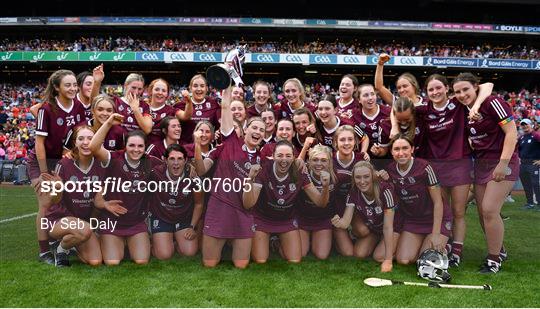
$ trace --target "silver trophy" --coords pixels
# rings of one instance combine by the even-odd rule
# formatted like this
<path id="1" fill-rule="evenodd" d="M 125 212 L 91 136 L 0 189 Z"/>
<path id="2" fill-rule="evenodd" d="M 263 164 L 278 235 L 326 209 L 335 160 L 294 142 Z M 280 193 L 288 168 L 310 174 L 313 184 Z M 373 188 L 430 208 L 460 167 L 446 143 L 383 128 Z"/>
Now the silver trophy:
<path id="1" fill-rule="evenodd" d="M 225 89 L 229 87 L 233 81 L 238 87 L 243 85 L 242 77 L 243 73 L 242 66 L 245 60 L 245 53 L 247 48 L 247 44 L 242 46 L 238 46 L 234 49 L 228 52 L 225 58 L 225 63 L 213 65 L 208 68 L 206 72 L 206 76 L 210 85 L 219 90 Z"/>

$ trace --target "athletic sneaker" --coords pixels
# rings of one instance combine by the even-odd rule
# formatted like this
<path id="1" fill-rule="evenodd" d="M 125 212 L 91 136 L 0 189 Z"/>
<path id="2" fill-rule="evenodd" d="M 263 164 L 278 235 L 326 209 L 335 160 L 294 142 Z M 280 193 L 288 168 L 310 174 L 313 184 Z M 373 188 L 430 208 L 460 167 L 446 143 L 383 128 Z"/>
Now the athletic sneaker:
<path id="1" fill-rule="evenodd" d="M 524 210 L 533 210 L 535 207 L 535 205 L 531 204 L 526 204 L 521 208 Z"/>
<path id="2" fill-rule="evenodd" d="M 514 203 L 516 201 L 511 197 L 513 196 L 509 195 L 505 198 L 505 201 L 510 203 Z"/>
<path id="3" fill-rule="evenodd" d="M 69 254 L 68 256 L 69 251 L 65 252 L 57 252 L 55 255 L 55 266 L 58 267 L 67 267 L 71 266 L 69 260 Z"/>
<path id="4" fill-rule="evenodd" d="M 449 256 L 449 266 L 452 267 L 458 268 L 460 263 L 461 263 L 461 257 L 459 255 L 451 253 Z"/>
<path id="5" fill-rule="evenodd" d="M 490 259 L 486 259 L 484 263 L 481 267 L 479 272 L 482 274 L 493 274 L 499 272 L 501 268 L 501 263 L 499 262 L 494 261 Z"/>
<path id="6" fill-rule="evenodd" d="M 499 257 L 501 261 L 502 262 L 506 261 L 508 258 L 508 254 L 506 250 L 502 251 L 500 251 L 499 256 Z"/>
<path id="7" fill-rule="evenodd" d="M 505 221 L 510 219 L 510 217 L 502 214 L 501 212 L 500 215 L 501 219 Z"/>
<path id="8" fill-rule="evenodd" d="M 46 251 L 48 252 L 41 253 L 39 254 L 38 259 L 39 261 L 50 265 L 54 265 L 55 263 L 55 261 L 53 253 L 50 251 Z"/>

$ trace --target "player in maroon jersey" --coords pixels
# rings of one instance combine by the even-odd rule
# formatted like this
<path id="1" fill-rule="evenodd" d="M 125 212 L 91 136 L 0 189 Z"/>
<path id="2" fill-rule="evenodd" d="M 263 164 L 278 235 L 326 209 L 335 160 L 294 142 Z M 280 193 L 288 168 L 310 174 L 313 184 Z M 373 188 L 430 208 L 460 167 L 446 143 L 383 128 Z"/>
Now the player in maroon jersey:
<path id="1" fill-rule="evenodd" d="M 176 117 L 181 121 L 188 121 L 191 117 L 193 110 L 193 105 L 189 99 L 185 101 L 189 103 L 185 105 L 185 110 L 177 110 L 166 103 L 169 96 L 170 87 L 168 82 L 163 79 L 159 78 L 151 82 L 148 87 L 148 94 L 150 98 L 149 107 L 152 118 L 153 124 L 152 130 L 148 136 L 148 142 L 151 144 L 160 141 L 165 137 L 162 132 L 160 125 L 161 120 L 168 116 Z M 188 95 L 187 89 L 181 92 L 186 100 Z"/>
<path id="2" fill-rule="evenodd" d="M 381 120 L 389 117 L 390 113 L 390 107 L 377 104 L 377 97 L 373 85 L 369 84 L 363 84 L 358 87 L 360 107 L 353 111 L 353 120 L 355 129 L 360 136 L 366 135 L 369 141 L 369 145 L 366 150 L 371 149 L 374 144 L 378 143 L 380 127 L 380 122 Z M 371 154 L 372 155 L 371 151 L 367 152 Z"/>
<path id="3" fill-rule="evenodd" d="M 407 72 L 400 75 L 396 82 L 396 86 L 399 97 L 405 97 L 412 101 L 415 106 L 423 105 L 423 99 L 420 95 L 420 87 L 418 81 L 412 74 Z M 383 53 L 380 54 L 376 69 L 374 85 L 381 98 L 386 104 L 391 105 L 397 99 L 388 88 L 384 87 L 383 74 L 383 70 L 384 64 L 390 60 L 390 55 Z"/>
<path id="4" fill-rule="evenodd" d="M 214 138 L 214 128 L 210 121 L 202 120 L 197 123 L 194 133 L 194 140 L 196 134 L 200 141 L 201 151 L 203 158 L 208 158 L 210 151 L 214 148 L 213 144 Z M 187 152 L 187 156 L 190 160 L 194 158 L 195 147 L 195 143 L 187 144 L 183 145 Z"/>
<path id="5" fill-rule="evenodd" d="M 49 77 L 44 97 L 45 102 L 38 111 L 36 133 L 35 149 L 29 153 L 28 167 L 29 175 L 37 196 L 39 209 L 36 221 L 37 236 L 40 249 L 39 260 L 51 264 L 55 263 L 49 247 L 47 231 L 40 228 L 40 221 L 44 214 L 47 206 L 49 205 L 46 196 L 40 192 L 40 186 L 41 182 L 52 177 L 50 173 L 54 168 L 56 164 L 62 157 L 63 153 L 67 152 L 63 146 L 69 130 L 85 120 L 84 107 L 80 104 L 75 104 L 74 100 L 78 88 L 75 76 L 72 71 L 64 70 L 58 70 Z"/>
<path id="6" fill-rule="evenodd" d="M 204 220 L 202 249 L 203 265 L 207 267 L 215 267 L 221 259 L 221 251 L 227 239 L 231 239 L 233 250 L 232 257 L 234 264 L 237 268 L 246 268 L 249 263 L 251 248 L 251 239 L 255 233 L 252 212 L 242 207 L 242 188 L 232 189 L 234 184 L 241 184 L 246 185 L 250 167 L 255 164 L 259 164 L 261 160 L 257 147 L 264 137 L 265 123 L 258 117 L 253 117 L 248 120 L 242 140 L 234 133 L 233 116 L 230 109 L 231 97 L 231 86 L 224 91 L 221 106 L 221 130 L 223 143 L 211 152 L 209 158 L 202 158 L 199 138 L 196 138 L 195 149 L 195 165 L 198 175 L 205 175 L 215 163 L 215 172 L 213 178 L 213 185 Z M 221 181 L 231 184 L 231 186 L 225 186 Z"/>
<path id="7" fill-rule="evenodd" d="M 316 108 L 313 104 L 305 102 L 305 90 L 300 80 L 296 78 L 292 78 L 287 80 L 286 80 L 283 86 L 283 90 L 285 98 L 281 101 L 278 109 L 279 113 L 278 117 L 279 119 L 286 118 L 292 119 L 293 115 L 297 110 L 301 108 L 305 108 L 311 112 L 311 113 L 315 113 Z"/>
<path id="8" fill-rule="evenodd" d="M 355 164 L 353 168 L 352 177 L 354 183 L 346 199 L 346 209 L 342 219 L 338 214 L 332 218 L 332 222 L 337 228 L 346 229 L 352 224 L 352 230 L 358 238 L 354 245 L 354 255 L 363 259 L 373 254 L 375 260 L 381 263 L 381 272 L 390 272 L 392 269 L 392 261 L 397 241 L 399 234 L 393 232 L 394 213 L 394 209 L 397 205 L 395 200 L 393 186 L 389 183 L 380 180 L 372 164 L 366 161 L 360 161 Z"/>
<path id="9" fill-rule="evenodd" d="M 268 108 L 261 112 L 261 117 L 265 123 L 265 136 L 263 140 L 262 146 L 274 141 L 276 130 L 276 126 L 277 122 L 274 111 L 272 109 Z"/>
<path id="10" fill-rule="evenodd" d="M 519 176 L 519 160 L 517 152 L 517 130 L 511 107 L 501 98 L 490 95 L 481 105 L 478 111 L 479 118 L 467 121 L 467 129 L 475 157 L 474 167 L 475 183 L 475 194 L 482 225 L 486 236 L 488 255 L 481 269 L 481 273 L 496 273 L 500 270 L 502 261 L 499 254 L 503 251 L 504 223 L 500 215 L 500 211 L 506 197 L 512 189 L 515 182 Z M 472 73 L 461 73 L 453 80 L 453 88 L 456 98 L 466 107 L 471 108 L 478 96 L 478 79 Z"/>
<path id="11" fill-rule="evenodd" d="M 304 144 L 307 138 L 311 137 L 315 138 L 315 142 L 311 144 L 314 145 L 322 142 L 322 138 L 320 134 L 317 129 L 316 120 L 313 114 L 309 109 L 305 108 L 300 108 L 293 113 L 292 119 L 294 126 L 294 130 L 296 133 L 293 138 L 293 144 L 296 150 L 300 151 L 304 148 Z"/>
<path id="12" fill-rule="evenodd" d="M 247 116 L 245 104 L 243 101 L 236 100 L 232 100 L 230 108 L 233 115 L 233 119 L 238 123 L 241 124 L 242 129 L 244 129 L 246 124 Z"/>
<path id="13" fill-rule="evenodd" d="M 107 188 L 102 192 L 97 194 L 95 204 L 98 209 L 106 208 L 107 203 L 115 205 L 115 211 L 110 212 L 101 211 L 99 217 L 101 221 L 116 223 L 114 227 L 109 226 L 101 227 L 99 231 L 104 264 L 109 265 L 118 265 L 124 257 L 124 246 L 127 241 L 131 259 L 138 264 L 147 264 L 150 257 L 150 242 L 147 231 L 146 221 L 148 210 L 149 193 L 143 191 L 150 188 L 145 187 L 151 175 L 152 167 L 163 164 L 159 159 L 145 154 L 146 136 L 141 130 L 135 130 L 128 133 L 126 137 L 126 145 L 125 150 L 121 151 L 110 152 L 103 147 L 103 141 L 108 131 L 114 125 L 119 125 L 123 120 L 123 115 L 114 113 L 108 119 L 95 134 L 90 144 L 90 148 L 95 157 L 107 168 L 107 177 L 104 184 Z M 113 184 L 109 186 L 107 180 Z"/>
<path id="14" fill-rule="evenodd" d="M 396 252 L 396 261 L 400 264 L 407 264 L 414 263 L 417 259 L 419 254 L 430 247 L 442 252 L 448 240 L 452 226 L 451 210 L 446 200 L 443 199 L 441 190 L 437 176 L 430 164 L 422 159 L 413 157 L 414 145 L 410 138 L 403 134 L 398 134 L 392 141 L 390 145 L 391 152 L 395 162 L 390 163 L 386 169 L 394 186 L 395 192 L 399 199 L 399 208 L 396 214 L 398 225 L 395 229 L 400 234 Z"/>
<path id="15" fill-rule="evenodd" d="M 50 206 L 46 212 L 45 218 L 49 228 L 48 235 L 53 238 L 59 240 L 54 249 L 55 263 L 57 267 L 71 266 L 68 257 L 70 247 L 76 247 L 78 255 L 81 261 L 90 265 L 95 266 L 102 264 L 102 256 L 99 241 L 96 235 L 92 230 L 90 221 L 95 193 L 91 190 L 92 184 L 90 188 L 73 191 L 63 191 L 51 197 Z M 55 169 L 54 181 L 67 182 L 72 182 L 76 186 L 83 182 L 89 181 L 94 182 L 103 180 L 106 171 L 93 157 L 89 147 L 90 142 L 95 133 L 88 125 L 80 125 L 74 129 L 73 140 L 72 158 L 64 158 L 59 161 Z"/>
<path id="16" fill-rule="evenodd" d="M 321 171 L 322 192 L 318 191 L 309 178 L 307 172 L 299 172 L 299 168 L 296 164 L 292 144 L 288 141 L 282 140 L 277 143 L 273 156 L 274 161 L 269 161 L 262 165 L 252 165 L 248 176 L 252 185 L 250 189 L 243 191 L 243 206 L 247 209 L 254 207 L 255 234 L 253 238 L 252 249 L 252 258 L 257 263 L 265 263 L 269 255 L 269 240 L 272 233 L 279 234 L 282 254 L 287 261 L 293 263 L 300 263 L 302 255 L 301 240 L 295 215 L 295 207 L 299 194 L 302 190 L 317 207 L 326 207 L 329 199 L 329 190 L 330 176 L 326 171 Z"/>
<path id="17" fill-rule="evenodd" d="M 247 110 L 248 117 L 261 116 L 263 111 L 267 109 L 273 110 L 275 115 L 276 121 L 278 117 L 278 112 L 274 108 L 274 103 L 271 94 L 271 90 L 270 86 L 266 81 L 259 80 L 254 83 L 253 87 L 254 95 L 254 104 L 250 106 Z"/>
<path id="18" fill-rule="evenodd" d="M 355 96 L 357 92 L 359 84 L 358 79 L 353 74 L 347 74 L 342 77 L 339 88 L 339 98 L 337 106 L 337 110 L 336 115 L 344 120 L 353 120 L 353 112 L 355 109 L 360 107 L 359 101 Z"/>
<path id="19" fill-rule="evenodd" d="M 273 155 L 277 142 L 281 140 L 286 140 L 291 142 L 294 134 L 294 127 L 292 121 L 289 119 L 284 118 L 279 120 L 277 126 L 277 131 L 275 141 L 265 144 L 262 148 L 260 153 L 262 159 L 268 159 L 273 160 Z M 299 153 L 295 147 L 294 151 L 295 157 L 298 157 Z"/>
<path id="20" fill-rule="evenodd" d="M 155 167 L 152 174 L 152 180 L 164 183 L 171 182 L 171 188 L 155 193 L 155 200 L 150 205 L 151 216 L 149 221 L 152 234 L 152 252 L 155 257 L 161 260 L 170 259 L 175 252 L 173 240 L 176 240 L 176 251 L 183 256 L 192 256 L 196 254 L 198 249 L 197 232 L 196 226 L 202 216 L 203 208 L 203 192 L 197 188 L 194 182 L 190 181 L 190 169 L 187 160 L 187 154 L 184 148 L 177 144 L 172 144 L 165 150 L 164 157 L 166 164 Z"/>
<path id="21" fill-rule="evenodd" d="M 190 120 L 182 123 L 182 132 L 181 141 L 186 144 L 193 143 L 193 132 L 195 131 L 195 127 L 198 121 L 204 120 L 209 121 L 217 130 L 219 127 L 219 122 L 218 122 L 220 110 L 219 104 L 212 98 L 208 96 L 208 84 L 204 76 L 197 74 L 190 79 L 189 90 L 191 97 L 189 98 L 185 98 L 174 106 L 175 109 L 186 110 L 186 101 L 189 100 L 193 103 L 193 112 Z"/>
<path id="22" fill-rule="evenodd" d="M 237 101 L 244 102 L 245 100 L 245 94 L 244 89 L 240 86 L 234 85 L 232 91 L 232 99 L 233 101 Z"/>
<path id="23" fill-rule="evenodd" d="M 330 198 L 328 204 L 324 207 L 318 207 L 303 193 L 296 201 L 298 225 L 302 244 L 302 257 L 305 257 L 311 248 L 313 255 L 319 259 L 324 260 L 329 256 L 332 245 L 332 228 L 331 219 L 334 214 L 333 208 L 335 196 L 335 188 L 336 178 L 333 167 L 332 150 L 330 147 L 319 144 L 309 150 L 309 159 L 307 164 L 310 177 L 316 189 L 321 193 L 323 189 L 321 178 L 324 171 L 330 175 L 329 194 Z"/>
<path id="24" fill-rule="evenodd" d="M 123 97 L 113 97 L 116 106 L 117 112 L 123 116 L 124 120 L 122 123 L 122 127 L 128 132 L 135 130 L 140 129 L 146 134 L 150 133 L 153 125 L 148 104 L 140 100 L 143 93 L 144 83 L 144 79 L 142 75 L 135 73 L 131 73 L 125 79 Z M 99 92 L 103 80 L 105 76 L 103 63 L 93 70 L 94 83 L 92 91 L 92 97 L 96 97 Z"/>
<path id="25" fill-rule="evenodd" d="M 160 125 L 160 129 L 164 137 L 164 138 L 149 145 L 146 149 L 146 154 L 151 155 L 158 158 L 163 160 L 164 155 L 168 146 L 175 144 L 179 144 L 182 129 L 179 121 L 176 117 L 172 116 L 167 116 L 161 120 Z"/>
<path id="26" fill-rule="evenodd" d="M 77 82 L 79 89 L 79 91 L 73 101 L 77 101 L 84 106 L 85 112 L 86 120 L 90 120 L 92 117 L 91 107 L 92 101 L 91 93 L 93 87 L 94 79 L 91 72 L 83 71 L 76 76 Z"/>
<path id="27" fill-rule="evenodd" d="M 316 113 L 317 119 L 317 128 L 322 138 L 322 143 L 327 146 L 332 147 L 333 141 L 333 136 L 338 127 L 345 124 L 352 124 L 352 120 L 342 120 L 336 115 L 337 105 L 336 99 L 333 95 L 329 94 L 321 97 L 321 99 L 318 104 Z"/>
<path id="28" fill-rule="evenodd" d="M 447 94 L 449 90 L 448 80 L 443 75 L 433 74 L 426 79 L 426 91 L 429 99 L 423 119 L 426 136 L 426 158 L 430 163 L 437 174 L 443 189 L 443 194 L 446 199 L 451 200 L 453 215 L 453 224 L 451 250 L 449 254 L 451 266 L 459 266 L 466 230 L 465 213 L 470 185 L 472 181 L 471 174 L 472 168 L 471 149 L 469 143 L 465 122 L 468 113 L 465 106 L 459 103 L 455 98 L 449 99 Z M 475 104 L 481 104 L 491 93 L 494 84 L 488 83 L 479 86 L 480 90 Z"/>
<path id="29" fill-rule="evenodd" d="M 337 178 L 336 189 L 337 196 L 333 206 L 336 214 L 342 217 L 345 210 L 345 199 L 351 187 L 351 181 L 352 169 L 356 162 L 363 160 L 364 158 L 362 153 L 358 151 L 359 147 L 358 137 L 353 127 L 349 125 L 344 125 L 337 130 L 334 136 L 334 149 L 338 149 L 334 153 L 333 164 L 335 173 Z M 353 243 L 349 234 L 346 230 L 334 228 L 333 233 L 337 250 L 341 255 L 348 256 L 353 256 Z"/>

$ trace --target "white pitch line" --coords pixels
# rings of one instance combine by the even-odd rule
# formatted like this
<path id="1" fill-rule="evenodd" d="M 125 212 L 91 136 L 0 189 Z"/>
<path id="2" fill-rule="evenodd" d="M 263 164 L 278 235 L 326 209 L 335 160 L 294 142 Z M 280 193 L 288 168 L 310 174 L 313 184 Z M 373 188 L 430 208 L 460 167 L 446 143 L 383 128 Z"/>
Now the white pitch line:
<path id="1" fill-rule="evenodd" d="M 18 216 L 6 219 L 0 220 L 0 224 L 3 223 L 9 222 L 25 218 L 37 215 L 37 212 L 33 213 L 27 214 L 26 215 Z"/>

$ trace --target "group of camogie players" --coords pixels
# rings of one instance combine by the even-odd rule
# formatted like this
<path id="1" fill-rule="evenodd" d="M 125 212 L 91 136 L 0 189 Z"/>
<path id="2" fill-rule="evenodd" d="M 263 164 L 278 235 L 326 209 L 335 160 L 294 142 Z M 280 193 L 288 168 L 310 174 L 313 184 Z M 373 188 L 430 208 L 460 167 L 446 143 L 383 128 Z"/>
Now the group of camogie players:
<path id="1" fill-rule="evenodd" d="M 125 251 L 136 264 L 147 264 L 151 258 L 168 259 L 176 253 L 190 257 L 201 251 L 203 266 L 214 267 L 221 261 L 224 246 L 231 246 L 234 267 L 245 268 L 251 262 L 266 263 L 273 248 L 289 263 L 299 263 L 310 251 L 317 259 L 327 259 L 333 247 L 340 255 L 374 259 L 381 263 L 381 272 L 391 272 L 394 262 L 411 265 L 427 247 L 448 253 L 452 267 L 460 265 L 466 233 L 465 213 L 470 191 L 474 192 L 488 251 L 480 269 L 480 273 L 497 273 L 506 257 L 503 241 L 505 228 L 499 212 L 518 175 L 519 163 L 516 151 L 517 132 L 511 108 L 503 99 L 491 95 L 493 84 L 481 84 L 473 74 L 461 73 L 450 83 L 443 75 L 435 74 L 426 79 L 423 98 L 417 80 L 409 73 L 402 74 L 396 82 L 397 98 L 384 86 L 383 69 L 390 56 L 380 54 L 374 84 L 360 84 L 354 75 L 344 75 L 340 81 L 338 98 L 328 94 L 315 103 L 306 102 L 303 84 L 294 77 L 283 84 L 284 100 L 273 103 L 269 84 L 259 80 L 253 85 L 254 103 L 246 107 L 242 87 L 231 87 L 223 91 L 221 103 L 208 96 L 209 85 L 203 75 L 195 75 L 177 105 L 168 105 L 170 85 L 160 77 L 145 87 L 143 76 L 134 73 L 127 76 L 121 97 L 98 94 L 105 75 L 102 65 L 76 76 L 69 70 L 57 70 L 49 78 L 43 103 L 31 108 L 37 116 L 36 145 L 28 161 L 30 177 L 38 198 L 39 210 L 36 221 L 41 260 L 59 266 L 70 266 L 68 255 L 74 251 L 82 262 L 92 265 L 117 265 L 124 259 Z M 109 177 L 131 182 L 168 181 L 179 184 L 177 189 L 147 194 L 134 186 L 122 192 L 64 192 L 54 196 L 41 191 L 43 181 L 102 181 Z M 189 179 L 211 183 L 210 189 L 197 189 Z M 102 223 L 96 230 L 90 226 L 91 218 Z M 149 95 L 145 101 L 141 98 L 145 89 Z"/>

